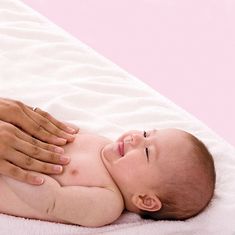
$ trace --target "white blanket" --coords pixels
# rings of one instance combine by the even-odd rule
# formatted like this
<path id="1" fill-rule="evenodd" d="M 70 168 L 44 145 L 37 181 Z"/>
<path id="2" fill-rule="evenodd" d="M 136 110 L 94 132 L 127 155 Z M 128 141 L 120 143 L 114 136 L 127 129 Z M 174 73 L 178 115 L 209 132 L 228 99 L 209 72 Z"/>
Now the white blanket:
<path id="1" fill-rule="evenodd" d="M 32 106 L 38 106 L 48 111 L 59 119 L 73 123 L 83 128 L 114 139 L 124 131 L 131 129 L 143 129 L 174 127 L 183 129 L 195 135 L 207 145 L 214 158 L 217 174 L 216 192 L 211 204 L 203 213 L 185 222 L 157 221 L 151 221 L 143 220 L 138 216 L 130 213 L 124 214 L 113 224 L 99 228 L 86 228 L 78 226 L 60 224 L 14 217 L 0 214 L 0 235 L 18 234 L 55 234 L 59 235 L 86 234 L 149 234 L 172 235 L 196 234 L 231 235 L 235 233 L 235 149 L 214 133 L 198 120 L 136 78 L 126 72 L 56 26 L 22 3 L 16 0 L 0 0 L 0 96 L 20 100 Z"/>

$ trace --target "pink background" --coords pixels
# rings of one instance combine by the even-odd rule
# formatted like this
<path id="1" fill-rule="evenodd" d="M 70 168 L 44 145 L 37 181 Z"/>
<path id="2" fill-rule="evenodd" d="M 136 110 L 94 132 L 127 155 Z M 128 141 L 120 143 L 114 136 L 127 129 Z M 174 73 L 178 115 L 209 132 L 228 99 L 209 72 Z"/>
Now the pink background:
<path id="1" fill-rule="evenodd" d="M 91 0 L 22 0 L 27 4 L 76 37 L 138 78 L 146 82 L 163 95 L 169 98 L 175 103 L 194 115 L 230 143 L 235 146 L 234 122 L 235 118 L 234 92 L 235 80 L 235 1 L 231 0 L 154 0 L 101 0 L 97 1 Z"/>

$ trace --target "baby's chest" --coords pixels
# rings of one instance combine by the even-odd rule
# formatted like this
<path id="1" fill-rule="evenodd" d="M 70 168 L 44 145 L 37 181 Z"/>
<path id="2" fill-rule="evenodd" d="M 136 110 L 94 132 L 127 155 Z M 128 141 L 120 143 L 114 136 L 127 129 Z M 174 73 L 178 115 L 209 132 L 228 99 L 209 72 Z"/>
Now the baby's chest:
<path id="1" fill-rule="evenodd" d="M 76 144 L 71 148 L 67 152 L 71 158 L 70 163 L 64 167 L 64 172 L 60 175 L 54 175 L 53 177 L 62 185 L 69 185 L 92 186 L 98 186 L 102 187 L 112 182 L 111 178 L 109 174 L 104 165 L 100 156 L 100 146 L 97 146 L 96 150 L 94 145 L 92 149 L 84 151 L 80 151 L 80 149 Z"/>

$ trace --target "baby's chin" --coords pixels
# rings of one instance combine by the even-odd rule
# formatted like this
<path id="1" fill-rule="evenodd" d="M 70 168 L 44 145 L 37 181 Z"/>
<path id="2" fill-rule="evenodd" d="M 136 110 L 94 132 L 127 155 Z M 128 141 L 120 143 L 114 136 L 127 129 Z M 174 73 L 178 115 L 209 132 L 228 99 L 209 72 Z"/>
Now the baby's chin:
<path id="1" fill-rule="evenodd" d="M 119 152 L 119 146 L 118 142 L 113 142 L 111 143 L 106 145 L 102 148 L 101 153 L 101 157 L 105 165 L 105 166 L 109 166 L 113 164 L 118 160 L 122 157 L 121 156 Z"/>

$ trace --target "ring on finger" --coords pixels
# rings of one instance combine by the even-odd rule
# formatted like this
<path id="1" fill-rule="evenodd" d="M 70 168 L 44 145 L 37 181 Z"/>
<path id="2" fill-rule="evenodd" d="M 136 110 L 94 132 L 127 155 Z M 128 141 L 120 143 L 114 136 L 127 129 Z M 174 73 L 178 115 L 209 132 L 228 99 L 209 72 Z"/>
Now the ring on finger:
<path id="1" fill-rule="evenodd" d="M 32 109 L 35 113 L 38 107 L 34 107 Z"/>

